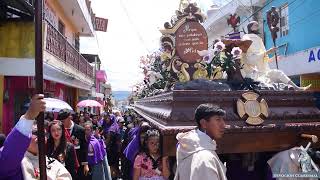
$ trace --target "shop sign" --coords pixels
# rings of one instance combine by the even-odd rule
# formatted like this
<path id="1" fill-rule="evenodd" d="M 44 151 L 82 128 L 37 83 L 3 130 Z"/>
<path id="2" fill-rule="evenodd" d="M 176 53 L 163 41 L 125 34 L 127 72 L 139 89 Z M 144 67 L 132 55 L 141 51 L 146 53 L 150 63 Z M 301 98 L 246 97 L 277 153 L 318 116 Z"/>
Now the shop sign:
<path id="1" fill-rule="evenodd" d="M 314 49 L 310 50 L 308 62 L 313 62 L 317 60 L 319 60 L 320 62 L 320 48 L 316 49 Z"/>
<path id="2" fill-rule="evenodd" d="M 97 17 L 95 17 L 95 19 L 94 26 L 96 31 L 101 31 L 105 32 L 107 31 L 108 19 L 101 18 Z"/>

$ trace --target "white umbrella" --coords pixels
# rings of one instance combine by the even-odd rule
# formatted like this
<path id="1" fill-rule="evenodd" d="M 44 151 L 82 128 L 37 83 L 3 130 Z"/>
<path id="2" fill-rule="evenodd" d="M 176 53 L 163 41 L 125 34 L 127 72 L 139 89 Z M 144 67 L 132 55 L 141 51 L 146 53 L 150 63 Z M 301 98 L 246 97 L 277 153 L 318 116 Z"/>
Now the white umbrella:
<path id="1" fill-rule="evenodd" d="M 53 112 L 58 112 L 63 109 L 68 109 L 72 111 L 73 111 L 72 107 L 67 103 L 64 101 L 58 99 L 52 98 L 44 98 L 44 99 L 46 103 L 46 111 Z"/>

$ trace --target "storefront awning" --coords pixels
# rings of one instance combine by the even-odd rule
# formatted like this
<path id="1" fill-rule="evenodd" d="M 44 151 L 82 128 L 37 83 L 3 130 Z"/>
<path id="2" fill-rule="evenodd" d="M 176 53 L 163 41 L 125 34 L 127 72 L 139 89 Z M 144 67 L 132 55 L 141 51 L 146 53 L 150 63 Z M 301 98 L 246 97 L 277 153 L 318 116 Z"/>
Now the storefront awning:
<path id="1" fill-rule="evenodd" d="M 73 87 L 86 90 L 90 90 L 93 84 L 93 81 L 92 84 L 85 83 L 85 82 L 79 79 L 77 79 L 71 75 L 65 74 L 67 73 L 62 72 L 54 67 L 47 64 L 44 64 L 44 79 L 56 82 L 67 85 Z"/>
<path id="2" fill-rule="evenodd" d="M 35 68 L 34 59 L 30 58 L 31 59 L 23 58 L 8 58 L 0 57 L 0 75 L 9 76 L 34 76 L 35 74 Z M 92 84 L 86 83 L 86 82 L 80 79 L 76 79 L 73 75 L 65 73 L 58 69 L 52 66 L 45 63 L 44 64 L 43 68 L 44 75 L 44 79 L 60 83 L 68 86 L 77 88 L 85 90 L 91 90 L 92 85 L 93 85 L 93 81 L 92 80 Z"/>

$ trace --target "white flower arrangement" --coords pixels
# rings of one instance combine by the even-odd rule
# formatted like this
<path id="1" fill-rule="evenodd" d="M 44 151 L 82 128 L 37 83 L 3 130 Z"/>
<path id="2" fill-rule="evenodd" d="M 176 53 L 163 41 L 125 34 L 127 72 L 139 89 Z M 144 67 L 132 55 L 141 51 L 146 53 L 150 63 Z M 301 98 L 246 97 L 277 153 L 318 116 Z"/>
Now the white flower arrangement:
<path id="1" fill-rule="evenodd" d="M 225 49 L 225 45 L 222 41 L 218 41 L 218 42 L 214 44 L 214 48 L 215 50 L 220 52 L 224 50 Z"/>
<path id="2" fill-rule="evenodd" d="M 232 54 L 234 58 L 239 58 L 241 56 L 242 52 L 242 50 L 238 47 L 234 47 L 231 52 L 231 54 Z"/>
<path id="3" fill-rule="evenodd" d="M 204 59 L 202 60 L 208 64 L 210 64 L 213 58 L 216 54 L 216 53 L 214 49 L 210 49 L 206 50 L 198 51 L 197 52 L 199 55 L 200 56 Z"/>

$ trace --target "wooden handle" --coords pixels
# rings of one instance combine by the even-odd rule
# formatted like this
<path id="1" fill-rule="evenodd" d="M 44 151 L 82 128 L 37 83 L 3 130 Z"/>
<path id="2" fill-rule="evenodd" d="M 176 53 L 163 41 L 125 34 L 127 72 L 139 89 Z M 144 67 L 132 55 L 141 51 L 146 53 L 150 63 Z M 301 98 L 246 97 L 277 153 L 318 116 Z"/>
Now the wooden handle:
<path id="1" fill-rule="evenodd" d="M 313 144 L 314 143 L 318 142 L 318 137 L 315 135 L 305 134 L 301 134 L 302 139 L 303 138 L 307 138 L 312 139 Z"/>

